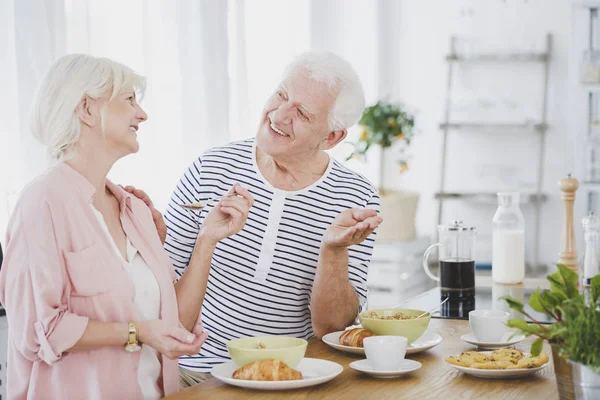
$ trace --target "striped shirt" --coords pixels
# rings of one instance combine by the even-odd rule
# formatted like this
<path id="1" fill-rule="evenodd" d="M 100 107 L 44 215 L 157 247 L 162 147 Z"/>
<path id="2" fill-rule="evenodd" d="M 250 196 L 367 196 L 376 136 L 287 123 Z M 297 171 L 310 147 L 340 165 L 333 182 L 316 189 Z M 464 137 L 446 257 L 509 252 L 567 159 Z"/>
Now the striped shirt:
<path id="1" fill-rule="evenodd" d="M 177 274 L 181 276 L 188 265 L 197 236 L 209 207 L 196 211 L 182 209 L 176 204 L 200 202 L 225 194 L 235 182 L 247 188 L 254 198 L 245 227 L 238 233 L 219 242 L 213 254 L 206 293 L 201 313 L 202 325 L 209 335 L 199 354 L 179 358 L 180 366 L 199 372 L 209 372 L 214 365 L 230 360 L 226 345 L 229 340 L 240 337 L 270 335 L 284 335 L 309 339 L 313 335 L 309 305 L 323 235 L 326 229 L 340 212 L 350 208 L 366 208 L 379 209 L 379 199 L 377 191 L 369 181 L 330 158 L 327 170 L 319 180 L 306 188 L 296 191 L 285 191 L 273 188 L 261 174 L 256 163 L 256 150 L 254 138 L 209 150 L 195 161 L 185 173 L 174 191 L 165 216 L 168 232 L 165 247 L 173 261 Z M 367 293 L 367 273 L 374 242 L 374 232 L 362 243 L 349 248 L 349 280 L 359 296 L 361 306 L 365 305 Z"/>

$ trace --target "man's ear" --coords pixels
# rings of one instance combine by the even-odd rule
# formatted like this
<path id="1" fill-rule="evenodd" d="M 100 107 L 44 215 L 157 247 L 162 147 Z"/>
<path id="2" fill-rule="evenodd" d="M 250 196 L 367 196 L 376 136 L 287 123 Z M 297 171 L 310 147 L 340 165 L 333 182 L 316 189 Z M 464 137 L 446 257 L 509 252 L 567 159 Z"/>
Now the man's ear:
<path id="1" fill-rule="evenodd" d="M 345 129 L 340 129 L 342 130 L 331 131 L 322 143 L 322 150 L 328 150 L 334 147 L 347 137 L 347 130 Z"/>
<path id="2" fill-rule="evenodd" d="M 86 95 L 84 95 L 79 103 L 76 108 L 76 112 L 79 118 L 82 123 L 91 127 L 95 126 L 97 123 L 97 111 L 95 108 L 94 100 Z"/>

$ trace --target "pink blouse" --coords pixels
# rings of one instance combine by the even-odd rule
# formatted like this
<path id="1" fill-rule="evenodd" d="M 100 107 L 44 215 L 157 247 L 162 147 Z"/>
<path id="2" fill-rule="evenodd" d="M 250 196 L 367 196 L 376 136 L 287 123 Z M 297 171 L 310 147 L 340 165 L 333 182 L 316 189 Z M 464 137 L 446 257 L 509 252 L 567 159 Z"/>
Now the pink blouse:
<path id="1" fill-rule="evenodd" d="M 108 322 L 124 322 L 137 319 L 134 303 L 134 286 L 90 206 L 95 190 L 87 180 L 65 163 L 59 163 L 31 182 L 23 191 L 11 219 L 7 233 L 6 252 L 0 275 L 0 300 L 6 309 L 9 327 L 7 393 L 9 399 L 140 399 L 142 395 L 137 380 L 140 353 L 127 353 L 122 346 L 108 346 L 89 351 L 65 352 L 81 338 L 89 319 Z M 173 283 L 175 276 L 170 260 L 164 251 L 154 225 L 150 211 L 144 203 L 107 180 L 107 186 L 121 203 L 121 223 L 126 234 L 146 262 L 158 281 L 161 299 L 160 318 L 175 325 L 179 323 L 176 297 Z M 162 378 L 159 384 L 166 396 L 178 390 L 178 362 L 161 356 Z"/>

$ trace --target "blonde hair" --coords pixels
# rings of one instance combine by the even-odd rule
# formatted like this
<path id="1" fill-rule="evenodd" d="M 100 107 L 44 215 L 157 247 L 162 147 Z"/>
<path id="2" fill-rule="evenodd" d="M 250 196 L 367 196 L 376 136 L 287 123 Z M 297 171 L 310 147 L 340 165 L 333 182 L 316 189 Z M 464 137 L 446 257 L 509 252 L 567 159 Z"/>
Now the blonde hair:
<path id="1" fill-rule="evenodd" d="M 119 94 L 129 90 L 134 90 L 139 98 L 143 97 L 146 86 L 145 78 L 137 74 L 127 66 L 106 58 L 100 58 L 82 54 L 72 54 L 61 57 L 53 63 L 41 84 L 32 108 L 30 124 L 33 136 L 46 146 L 48 157 L 52 160 L 66 160 L 72 158 L 75 152 L 74 144 L 79 140 L 81 129 L 81 123 L 75 110 L 85 95 L 96 100 L 109 92 L 109 103 Z"/>
<path id="2" fill-rule="evenodd" d="M 337 93 L 336 101 L 329 113 L 328 120 L 328 128 L 332 130 L 346 129 L 358 122 L 362 115 L 365 105 L 364 91 L 358 75 L 351 65 L 345 60 L 333 53 L 324 51 L 313 50 L 305 52 L 296 57 L 285 69 L 283 79 L 291 77 L 300 72 L 304 72 L 311 80 L 325 84 L 331 93 Z"/>

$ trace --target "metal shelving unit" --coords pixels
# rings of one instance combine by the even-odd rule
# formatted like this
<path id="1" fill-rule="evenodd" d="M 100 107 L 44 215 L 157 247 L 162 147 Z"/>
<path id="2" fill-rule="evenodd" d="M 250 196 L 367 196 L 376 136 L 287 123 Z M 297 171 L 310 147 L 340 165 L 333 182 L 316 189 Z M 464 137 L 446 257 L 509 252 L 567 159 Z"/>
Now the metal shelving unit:
<path id="1" fill-rule="evenodd" d="M 477 62 L 490 62 L 494 63 L 499 62 L 509 62 L 513 63 L 517 62 L 544 62 L 548 60 L 549 54 L 547 53 L 523 53 L 489 54 L 481 53 L 483 54 L 467 55 L 450 54 L 446 57 L 446 61 L 453 62 L 466 62 L 470 63 Z"/>
<path id="2" fill-rule="evenodd" d="M 587 128 L 586 135 L 588 139 L 592 134 L 592 128 L 600 122 L 600 116 L 598 110 L 600 103 L 600 83 L 588 84 L 582 83 L 583 92 L 586 97 L 587 109 Z M 591 51 L 598 50 L 600 45 L 598 42 L 598 32 L 600 1 L 593 1 L 577 1 L 573 3 L 587 9 L 588 13 L 588 21 L 589 25 L 587 31 L 587 50 Z M 599 212 L 596 208 L 600 194 L 600 177 L 595 178 L 592 176 L 593 181 L 585 181 L 590 178 L 587 172 L 584 175 L 584 180 L 580 186 L 584 193 L 587 203 L 586 211 L 590 211 Z M 600 155 L 595 149 L 590 149 L 591 154 L 586 159 L 586 163 L 585 168 L 588 169 L 587 162 L 595 162 Z"/>
<path id="3" fill-rule="evenodd" d="M 482 204 L 497 205 L 497 193 L 481 192 L 482 193 L 472 192 L 447 192 L 443 193 L 435 193 L 435 199 L 461 199 L 468 200 L 474 203 Z M 521 193 L 520 198 L 520 204 L 530 204 L 538 202 L 543 202 L 547 200 L 547 195 L 543 194 L 539 197 L 536 193 Z"/>
<path id="4" fill-rule="evenodd" d="M 538 123 L 517 123 L 513 124 L 507 123 L 506 124 L 500 123 L 467 122 L 463 123 L 459 122 L 454 122 L 450 123 L 443 123 L 439 125 L 441 130 L 472 130 L 481 132 L 490 131 L 528 131 L 545 132 L 547 128 L 546 124 Z"/>
<path id="5" fill-rule="evenodd" d="M 448 160 L 447 146 L 449 133 L 458 130 L 487 132 L 518 131 L 525 131 L 539 135 L 538 155 L 536 177 L 536 192 L 531 194 L 522 194 L 522 203 L 528 203 L 535 207 L 535 218 L 534 225 L 535 247 L 533 251 L 532 263 L 534 268 L 538 266 L 539 238 L 541 215 L 541 205 L 548 197 L 542 193 L 542 187 L 544 172 L 545 134 L 548 128 L 547 123 L 547 104 L 549 65 L 551 57 L 552 35 L 547 33 L 545 51 L 541 53 L 513 53 L 497 54 L 487 53 L 467 55 L 458 54 L 456 50 L 457 37 L 451 37 L 450 48 L 450 54 L 445 58 L 448 62 L 447 87 L 444 120 L 440 127 L 443 132 L 442 155 L 439 192 L 434 195 L 438 202 L 437 224 L 441 224 L 443 220 L 443 205 L 445 200 L 466 200 L 474 202 L 496 205 L 496 193 L 475 193 L 451 191 L 446 188 L 446 168 Z M 540 120 L 534 123 L 526 122 L 505 124 L 501 123 L 471 122 L 459 122 L 451 120 L 451 101 L 455 69 L 458 63 L 535 63 L 543 65 L 543 103 L 541 107 Z"/>

